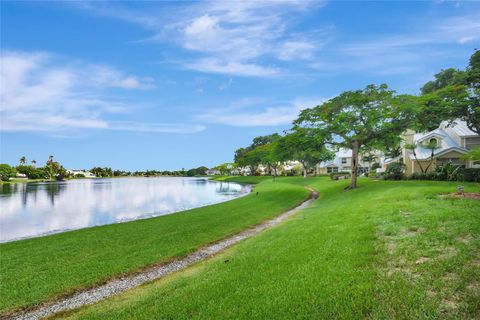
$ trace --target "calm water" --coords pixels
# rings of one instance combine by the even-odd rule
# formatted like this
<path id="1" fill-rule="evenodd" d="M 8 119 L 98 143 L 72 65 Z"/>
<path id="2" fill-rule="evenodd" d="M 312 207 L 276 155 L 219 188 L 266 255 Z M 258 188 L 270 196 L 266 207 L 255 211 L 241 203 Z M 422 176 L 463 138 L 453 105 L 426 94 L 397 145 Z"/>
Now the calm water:
<path id="1" fill-rule="evenodd" d="M 50 233 L 101 225 L 161 215 L 229 200 L 248 193 L 249 187 L 233 183 L 220 183 L 197 178 L 143 178 L 85 179 L 54 183 L 33 183 L 3 184 L 0 188 L 0 243 L 16 239 L 42 235 Z"/>

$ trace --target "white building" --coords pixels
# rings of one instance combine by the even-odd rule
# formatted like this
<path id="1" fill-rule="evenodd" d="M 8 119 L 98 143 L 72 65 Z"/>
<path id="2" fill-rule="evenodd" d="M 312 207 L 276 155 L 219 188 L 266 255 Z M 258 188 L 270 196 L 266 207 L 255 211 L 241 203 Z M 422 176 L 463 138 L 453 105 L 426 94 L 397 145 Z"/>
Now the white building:
<path id="1" fill-rule="evenodd" d="M 86 178 L 95 178 L 96 176 L 94 174 L 87 170 L 78 170 L 72 169 L 74 170 L 67 170 L 67 174 L 68 173 L 74 176 L 78 176 L 76 175 L 82 176 L 82 175 Z"/>
<path id="2" fill-rule="evenodd" d="M 317 165 L 317 174 L 328 174 L 334 172 L 350 172 L 352 168 L 352 150 L 350 149 L 340 148 L 335 154 L 335 158 L 330 161 L 323 162 Z M 370 153 L 359 154 L 359 160 L 358 167 L 360 173 L 370 172 L 373 164 L 377 162 L 380 166 L 382 168 L 385 158 L 383 154 L 379 151 L 374 151 Z M 378 169 L 381 171 L 382 169 Z"/>

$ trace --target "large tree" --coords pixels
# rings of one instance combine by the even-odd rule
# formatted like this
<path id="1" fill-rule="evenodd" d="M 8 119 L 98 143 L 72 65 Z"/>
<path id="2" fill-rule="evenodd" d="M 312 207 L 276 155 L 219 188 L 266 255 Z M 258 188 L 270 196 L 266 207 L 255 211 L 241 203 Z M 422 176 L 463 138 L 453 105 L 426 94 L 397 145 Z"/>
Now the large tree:
<path id="1" fill-rule="evenodd" d="M 278 152 L 278 156 L 286 160 L 298 161 L 302 165 L 303 173 L 303 177 L 306 178 L 308 171 L 313 168 L 319 163 L 333 159 L 334 153 L 327 149 L 324 138 L 314 130 L 310 128 L 297 127 L 287 134 L 279 141 Z"/>
<path id="2" fill-rule="evenodd" d="M 266 169 L 271 170 L 269 169 L 276 165 L 273 163 L 272 144 L 280 138 L 280 135 L 276 133 L 270 135 L 255 137 L 253 140 L 251 145 L 245 148 L 238 148 L 235 152 L 234 160 L 238 167 L 249 167 L 251 174 L 255 174 L 260 164 L 265 164 L 268 168 Z"/>
<path id="3" fill-rule="evenodd" d="M 422 96 L 420 96 L 418 101 L 421 108 L 418 113 L 417 122 L 419 129 L 430 130 L 438 126 L 441 121 L 447 120 L 453 123 L 457 119 L 465 121 L 470 129 L 480 135 L 480 50 L 476 50 L 469 60 L 469 64 L 464 71 L 453 69 L 449 69 L 443 70 L 435 75 L 435 79 L 426 83 L 421 90 Z"/>
<path id="4" fill-rule="evenodd" d="M 413 112 L 403 96 L 395 96 L 394 91 L 388 89 L 387 85 L 383 84 L 378 86 L 370 85 L 362 90 L 348 91 L 341 94 L 316 107 L 303 110 L 298 119 L 293 122 L 297 127 L 315 129 L 318 135 L 325 137 L 330 144 L 351 149 L 352 155 L 351 181 L 347 189 L 357 188 L 358 163 L 360 147 L 377 145 L 383 141 L 393 141 L 395 136 L 399 136 L 407 127 L 412 118 Z"/>

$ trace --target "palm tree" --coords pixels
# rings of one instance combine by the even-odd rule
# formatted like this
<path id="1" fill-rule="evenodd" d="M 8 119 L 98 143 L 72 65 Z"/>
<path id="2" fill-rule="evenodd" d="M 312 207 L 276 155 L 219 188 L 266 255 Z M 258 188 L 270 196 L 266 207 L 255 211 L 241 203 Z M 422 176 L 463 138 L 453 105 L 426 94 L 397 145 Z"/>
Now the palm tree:
<path id="1" fill-rule="evenodd" d="M 31 163 L 33 167 L 35 167 L 37 162 L 35 161 L 37 160 L 31 160 Z"/>
<path id="2" fill-rule="evenodd" d="M 20 165 L 25 165 L 25 164 L 27 160 L 25 156 L 22 156 L 19 161 Z"/>
<path id="3" fill-rule="evenodd" d="M 428 170 L 432 164 L 434 159 L 435 154 L 435 150 L 439 148 L 440 146 L 437 141 L 436 139 L 433 139 L 428 142 L 429 143 L 423 144 L 414 143 L 405 145 L 406 149 L 411 150 L 414 157 L 420 169 L 422 174 L 425 174 Z M 426 168 L 424 169 L 421 164 L 420 160 L 417 157 L 416 151 L 415 150 L 420 146 L 425 148 L 430 149 L 430 155 L 429 162 Z"/>

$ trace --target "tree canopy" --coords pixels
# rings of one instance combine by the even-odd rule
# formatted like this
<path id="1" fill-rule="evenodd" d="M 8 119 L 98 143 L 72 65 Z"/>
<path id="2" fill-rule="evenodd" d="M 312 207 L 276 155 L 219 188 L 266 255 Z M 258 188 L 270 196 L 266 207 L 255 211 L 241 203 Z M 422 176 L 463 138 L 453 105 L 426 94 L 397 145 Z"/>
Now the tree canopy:
<path id="1" fill-rule="evenodd" d="M 370 85 L 362 90 L 348 91 L 341 94 L 316 107 L 303 110 L 297 120 L 293 121 L 295 126 L 312 129 L 330 144 L 351 149 L 352 153 L 352 175 L 351 182 L 348 188 L 357 188 L 358 154 L 361 147 L 373 145 L 386 141 L 391 141 L 398 136 L 407 128 L 413 117 L 413 110 L 404 96 L 396 96 L 394 91 L 388 89 L 387 85 L 383 84 L 378 86 Z"/>

